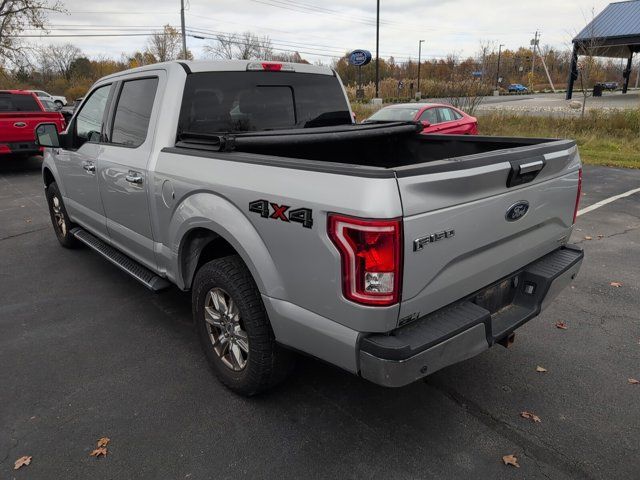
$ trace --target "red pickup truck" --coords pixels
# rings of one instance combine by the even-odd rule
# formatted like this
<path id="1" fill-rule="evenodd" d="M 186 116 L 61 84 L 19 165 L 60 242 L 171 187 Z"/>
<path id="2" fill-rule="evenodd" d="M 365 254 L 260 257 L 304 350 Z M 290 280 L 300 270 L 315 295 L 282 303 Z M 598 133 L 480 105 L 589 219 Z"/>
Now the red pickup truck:
<path id="1" fill-rule="evenodd" d="M 66 128 L 64 118 L 60 112 L 47 112 L 35 94 L 21 90 L 0 90 L 0 157 L 8 154 L 29 155 L 38 153 L 42 150 L 35 142 L 35 128 L 38 124 L 46 122 L 56 124 L 60 133 Z"/>

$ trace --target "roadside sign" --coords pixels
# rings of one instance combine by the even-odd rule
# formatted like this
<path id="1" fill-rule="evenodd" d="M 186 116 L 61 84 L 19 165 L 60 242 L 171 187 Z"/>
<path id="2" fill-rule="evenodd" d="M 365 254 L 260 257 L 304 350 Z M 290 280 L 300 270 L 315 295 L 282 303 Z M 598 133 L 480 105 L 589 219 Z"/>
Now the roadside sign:
<path id="1" fill-rule="evenodd" d="M 349 58 L 348 60 L 351 65 L 360 67 L 366 65 L 371 62 L 372 58 L 371 52 L 364 50 L 358 49 L 360 50 L 355 50 L 349 54 Z"/>

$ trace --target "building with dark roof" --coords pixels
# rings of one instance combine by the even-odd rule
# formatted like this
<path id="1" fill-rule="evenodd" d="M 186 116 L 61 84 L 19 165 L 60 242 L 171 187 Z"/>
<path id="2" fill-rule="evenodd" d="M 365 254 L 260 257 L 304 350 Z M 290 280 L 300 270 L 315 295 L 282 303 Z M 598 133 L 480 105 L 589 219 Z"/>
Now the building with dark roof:
<path id="1" fill-rule="evenodd" d="M 573 40 L 573 52 L 570 76 L 568 82 L 566 98 L 571 100 L 574 82 L 578 77 L 578 55 L 584 55 L 615 58 L 627 58 L 627 66 L 623 73 L 624 80 L 623 93 L 627 92 L 634 53 L 640 52 L 640 0 L 629 0 L 610 4 L 587 25 Z"/>

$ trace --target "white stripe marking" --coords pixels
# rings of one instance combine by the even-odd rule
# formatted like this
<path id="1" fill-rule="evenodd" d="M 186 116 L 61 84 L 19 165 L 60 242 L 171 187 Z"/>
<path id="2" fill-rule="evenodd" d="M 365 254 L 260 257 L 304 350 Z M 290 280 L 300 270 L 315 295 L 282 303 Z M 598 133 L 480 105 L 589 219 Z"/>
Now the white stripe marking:
<path id="1" fill-rule="evenodd" d="M 601 207 L 617 200 L 621 198 L 624 198 L 636 193 L 640 193 L 640 187 L 635 189 L 631 190 L 621 194 L 607 198 L 585 208 L 578 211 L 577 215 L 580 216 L 584 214 L 588 213 Z"/>

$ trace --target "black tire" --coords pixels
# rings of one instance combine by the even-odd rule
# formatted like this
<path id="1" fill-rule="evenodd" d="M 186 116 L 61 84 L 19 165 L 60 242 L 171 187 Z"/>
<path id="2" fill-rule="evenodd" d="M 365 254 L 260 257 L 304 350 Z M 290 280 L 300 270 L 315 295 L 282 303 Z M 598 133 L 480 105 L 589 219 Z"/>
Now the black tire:
<path id="1" fill-rule="evenodd" d="M 231 255 L 208 262 L 199 269 L 195 277 L 192 288 L 192 307 L 195 325 L 204 351 L 211 367 L 220 381 L 232 391 L 245 396 L 251 396 L 264 391 L 283 381 L 292 370 L 294 363 L 294 355 L 277 344 L 258 289 L 248 269 L 238 255 Z M 214 338 L 221 332 L 205 320 L 205 305 L 212 300 L 210 292 L 221 291 L 231 299 L 239 312 L 239 324 L 248 341 L 248 346 L 244 366 L 239 370 L 233 370 L 231 366 L 227 365 L 214 345 Z M 219 351 L 221 343 L 216 343 Z"/>
<path id="2" fill-rule="evenodd" d="M 55 100 L 54 103 L 60 108 L 62 108 L 64 105 L 64 103 L 60 100 Z"/>
<path id="3" fill-rule="evenodd" d="M 67 213 L 57 184 L 53 181 L 46 189 L 46 196 L 53 228 L 59 243 L 66 248 L 79 248 L 82 244 L 70 233 L 71 229 L 78 226 L 71 222 Z"/>

